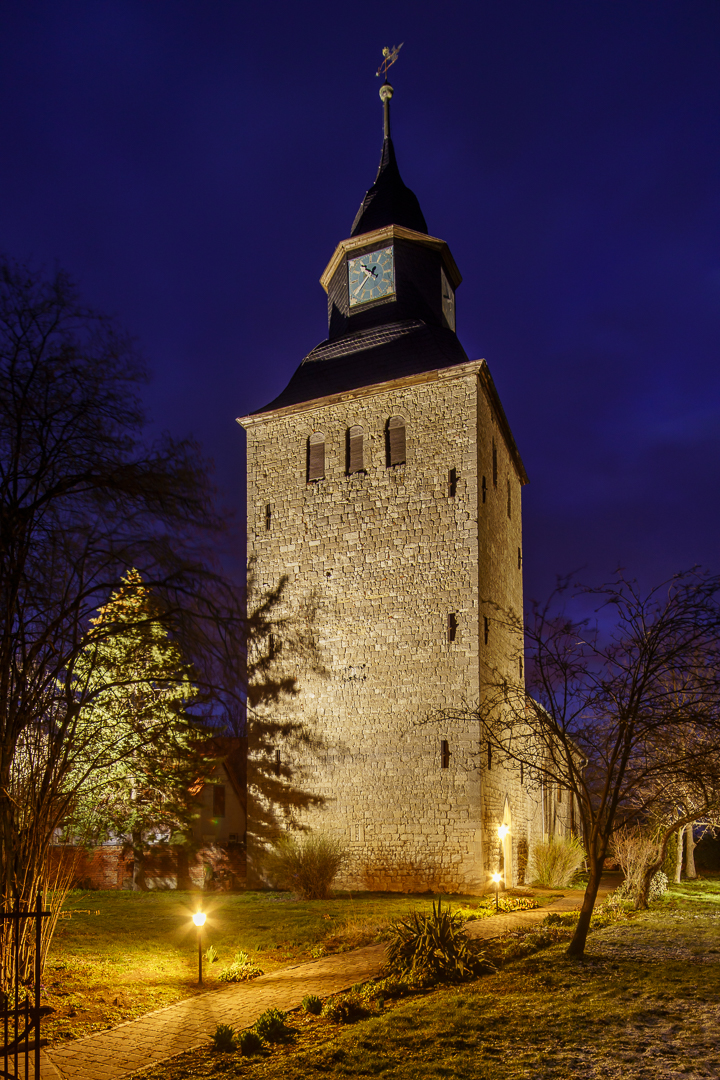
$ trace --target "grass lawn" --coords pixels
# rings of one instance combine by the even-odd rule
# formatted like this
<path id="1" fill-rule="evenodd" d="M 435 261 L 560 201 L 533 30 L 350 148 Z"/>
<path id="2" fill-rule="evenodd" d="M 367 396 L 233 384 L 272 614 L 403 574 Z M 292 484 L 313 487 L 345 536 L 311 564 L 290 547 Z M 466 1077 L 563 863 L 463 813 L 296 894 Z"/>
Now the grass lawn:
<path id="1" fill-rule="evenodd" d="M 204 990 L 222 986 L 217 975 L 231 963 L 237 950 L 244 950 L 267 973 L 285 965 L 379 940 L 388 921 L 411 909 L 428 910 L 434 897 L 390 893 L 340 894 L 328 901 L 300 902 L 283 893 L 202 894 L 177 892 L 70 892 L 44 970 L 44 1000 L 56 1010 L 43 1024 L 43 1036 L 52 1044 L 114 1025 L 197 993 L 197 936 L 190 917 L 201 901 L 208 918 L 203 933 L 203 948 L 212 944 L 218 955 L 218 962 L 203 964 Z M 452 896 L 452 905 L 479 914 L 485 912 L 478 897 Z"/>
<path id="2" fill-rule="evenodd" d="M 381 1015 L 345 1025 L 296 1013 L 289 1017 L 294 1036 L 259 1059 L 197 1050 L 143 1073 L 147 1080 L 188 1080 L 213 1075 L 241 1076 L 253 1080 L 312 1080 L 316 1077 L 384 1077 L 400 1080 L 600 1080 L 659 1080 L 684 1076 L 714 1080 L 720 1075 L 720 879 L 679 886 L 651 909 L 592 932 L 584 962 L 568 959 L 564 941 L 523 959 L 506 962 L 499 972 L 460 987 L 443 987 L 387 1003 Z M 499 958 L 504 943 L 499 938 L 489 945 Z"/>

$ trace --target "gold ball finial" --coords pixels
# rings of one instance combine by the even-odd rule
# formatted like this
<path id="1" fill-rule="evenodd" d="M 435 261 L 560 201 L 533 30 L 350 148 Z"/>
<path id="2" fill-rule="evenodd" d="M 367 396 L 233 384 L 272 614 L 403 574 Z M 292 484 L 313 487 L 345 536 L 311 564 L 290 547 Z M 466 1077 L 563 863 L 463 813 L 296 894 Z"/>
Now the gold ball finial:
<path id="1" fill-rule="evenodd" d="M 394 90 L 391 84 L 386 81 L 380 88 L 379 95 L 383 103 L 390 100 L 393 96 Z"/>

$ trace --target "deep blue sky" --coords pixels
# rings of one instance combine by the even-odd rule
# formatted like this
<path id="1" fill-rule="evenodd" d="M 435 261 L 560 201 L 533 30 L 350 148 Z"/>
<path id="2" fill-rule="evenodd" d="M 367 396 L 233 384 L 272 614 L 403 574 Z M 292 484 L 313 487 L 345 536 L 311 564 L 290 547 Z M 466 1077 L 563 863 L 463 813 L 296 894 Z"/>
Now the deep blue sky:
<path id="1" fill-rule="evenodd" d="M 70 270 L 89 304 L 113 313 L 138 338 L 155 374 L 147 403 L 156 427 L 196 435 L 215 461 L 222 497 L 241 514 L 244 503 L 243 434 L 233 419 L 266 403 L 282 389 L 300 360 L 326 333 L 326 301 L 318 279 L 375 175 L 382 137 L 376 70 L 383 44 L 406 43 L 394 69 L 393 134 L 403 179 L 418 195 L 431 233 L 448 241 L 465 280 L 458 293 L 458 333 L 470 358 L 487 358 L 530 476 L 524 499 L 526 593 L 539 597 L 559 573 L 582 566 L 595 579 L 622 565 L 649 582 L 699 562 L 719 572 L 720 499 L 720 4 L 715 0 L 615 0 L 334 3 L 244 2 L 237 0 L 0 0 L 0 244 L 15 257 Z"/>

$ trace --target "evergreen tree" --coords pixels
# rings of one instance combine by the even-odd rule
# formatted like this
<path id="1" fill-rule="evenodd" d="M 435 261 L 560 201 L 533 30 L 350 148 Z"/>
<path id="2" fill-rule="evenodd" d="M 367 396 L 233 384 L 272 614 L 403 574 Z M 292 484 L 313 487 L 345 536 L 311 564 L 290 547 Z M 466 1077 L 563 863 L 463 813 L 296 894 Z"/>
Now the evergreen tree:
<path id="1" fill-rule="evenodd" d="M 136 570 L 131 570 L 93 621 L 88 643 L 74 667 L 78 690 L 84 702 L 79 715 L 79 738 L 89 751 L 75 766 L 87 770 L 87 780 L 80 783 L 70 822 L 73 833 L 92 843 L 113 835 L 131 843 L 134 857 L 134 887 L 144 888 L 143 857 L 148 845 L 183 840 L 190 823 L 192 808 L 189 789 L 203 766 L 202 732 L 186 709 L 198 692 L 193 685 L 191 668 L 161 622 L 159 603 Z M 98 776 L 97 755 L 105 757 L 105 766 Z"/>

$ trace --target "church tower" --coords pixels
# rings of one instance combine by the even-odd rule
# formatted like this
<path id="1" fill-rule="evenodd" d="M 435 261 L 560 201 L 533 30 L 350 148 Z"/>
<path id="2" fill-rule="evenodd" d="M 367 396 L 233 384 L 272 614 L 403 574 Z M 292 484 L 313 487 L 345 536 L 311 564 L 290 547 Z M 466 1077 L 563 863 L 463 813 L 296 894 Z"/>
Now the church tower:
<path id="1" fill-rule="evenodd" d="M 285 390 L 271 403 L 238 421 L 247 431 L 248 550 L 257 589 L 271 588 L 287 575 L 284 613 L 292 624 L 304 621 L 317 646 L 318 664 L 306 666 L 293 655 L 279 653 L 278 673 L 297 677 L 299 694 L 277 706 L 276 720 L 300 725 L 307 740 L 278 736 L 272 748 L 256 739 L 249 718 L 248 882 L 257 871 L 263 821 L 284 828 L 281 794 L 274 807 L 252 779 L 253 761 L 272 753 L 281 793 L 283 781 L 308 796 L 294 818 L 302 827 L 339 837 L 349 851 L 343 885 L 368 889 L 482 891 L 504 862 L 507 885 L 522 881 L 530 843 L 544 831 L 536 793 L 529 793 L 520 774 L 492 760 L 475 721 L 427 723 L 428 717 L 445 708 L 478 705 L 490 672 L 506 671 L 515 686 L 522 677 L 522 643 L 497 612 L 522 613 L 521 491 L 526 473 L 485 360 L 469 360 L 456 334 L 456 294 L 462 278 L 446 242 L 431 235 L 417 199 L 401 178 L 390 133 L 391 85 L 386 81 L 380 91 L 385 116 L 381 164 L 346 238 L 340 241 L 320 279 L 328 301 L 328 337 L 304 358 Z"/>

